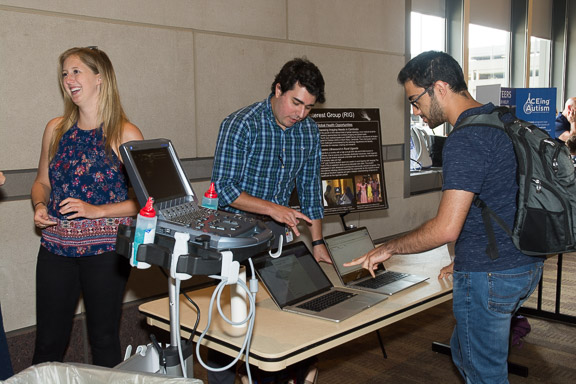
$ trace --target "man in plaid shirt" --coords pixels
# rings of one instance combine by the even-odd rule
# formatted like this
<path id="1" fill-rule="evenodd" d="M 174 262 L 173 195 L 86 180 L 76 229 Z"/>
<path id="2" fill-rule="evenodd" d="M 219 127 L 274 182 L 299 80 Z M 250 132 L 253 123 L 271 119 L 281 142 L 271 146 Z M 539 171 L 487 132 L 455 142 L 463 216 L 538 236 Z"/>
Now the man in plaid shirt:
<path id="1" fill-rule="evenodd" d="M 330 262 L 322 237 L 321 221 L 323 217 L 323 210 L 320 171 L 321 151 L 319 130 L 316 124 L 308 115 L 314 104 L 324 102 L 324 80 L 318 68 L 308 60 L 297 58 L 286 63 L 277 75 L 271 87 L 272 92 L 266 99 L 239 110 L 226 117 L 221 125 L 215 153 L 212 180 L 215 184 L 219 199 L 219 208 L 229 211 L 261 215 L 268 219 L 267 225 L 278 235 L 283 233 L 285 242 L 292 241 L 292 232 L 297 236 L 301 235 L 296 225 L 302 220 L 309 224 L 316 261 Z M 295 185 L 297 190 L 301 211 L 288 208 L 289 201 Z"/>

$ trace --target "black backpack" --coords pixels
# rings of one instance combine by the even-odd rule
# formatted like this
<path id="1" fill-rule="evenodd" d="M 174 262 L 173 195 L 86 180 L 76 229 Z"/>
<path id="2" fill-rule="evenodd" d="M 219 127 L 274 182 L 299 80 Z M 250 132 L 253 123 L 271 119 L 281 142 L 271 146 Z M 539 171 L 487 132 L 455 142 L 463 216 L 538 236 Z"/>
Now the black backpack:
<path id="1" fill-rule="evenodd" d="M 502 122 L 502 115 L 512 112 L 506 107 L 498 107 L 490 114 L 473 115 L 463 119 L 454 130 L 470 126 L 488 126 L 504 130 L 512 141 L 518 164 L 517 177 L 518 186 L 517 205 L 514 227 L 511 229 L 476 195 L 473 203 L 482 210 L 482 216 L 489 242 L 486 252 L 493 259 L 499 258 L 491 219 L 495 221 L 511 238 L 516 247 L 525 254 L 533 256 L 554 254 L 575 251 L 576 193 L 576 177 L 574 165 L 567 147 L 562 143 L 550 137 L 546 131 L 528 122 L 516 118 L 508 123 Z"/>

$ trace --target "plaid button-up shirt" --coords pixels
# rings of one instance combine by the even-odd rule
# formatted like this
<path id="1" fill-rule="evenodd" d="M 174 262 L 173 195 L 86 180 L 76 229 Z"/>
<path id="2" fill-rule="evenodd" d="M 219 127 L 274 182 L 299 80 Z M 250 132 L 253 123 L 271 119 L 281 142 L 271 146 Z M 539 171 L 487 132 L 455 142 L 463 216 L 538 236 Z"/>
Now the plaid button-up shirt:
<path id="1" fill-rule="evenodd" d="M 233 212 L 241 212 L 228 206 L 239 197 L 242 191 L 261 199 L 285 206 L 289 205 L 290 196 L 296 184 L 302 213 L 313 220 L 323 218 L 323 212 L 320 173 L 321 154 L 320 135 L 316 123 L 309 117 L 284 130 L 277 124 L 271 109 L 270 96 L 265 100 L 244 108 L 225 118 L 221 125 L 215 154 L 212 180 L 216 185 L 220 208 Z"/>

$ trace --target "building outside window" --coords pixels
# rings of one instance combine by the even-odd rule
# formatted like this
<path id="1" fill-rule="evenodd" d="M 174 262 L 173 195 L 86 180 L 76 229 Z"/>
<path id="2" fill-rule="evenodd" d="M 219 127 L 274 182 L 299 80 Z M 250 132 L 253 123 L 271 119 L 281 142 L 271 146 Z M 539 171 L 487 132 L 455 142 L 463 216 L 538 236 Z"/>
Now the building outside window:
<path id="1" fill-rule="evenodd" d="M 509 74 L 509 49 L 510 33 L 507 31 L 471 24 L 469 25 L 469 62 L 468 85 L 469 90 L 472 96 L 476 98 L 476 86 L 500 84 L 503 87 L 508 87 L 510 83 Z"/>
<path id="2" fill-rule="evenodd" d="M 530 69 L 529 86 L 531 88 L 546 88 L 550 86 L 550 75 L 551 42 L 550 40 L 536 37 L 531 37 Z"/>

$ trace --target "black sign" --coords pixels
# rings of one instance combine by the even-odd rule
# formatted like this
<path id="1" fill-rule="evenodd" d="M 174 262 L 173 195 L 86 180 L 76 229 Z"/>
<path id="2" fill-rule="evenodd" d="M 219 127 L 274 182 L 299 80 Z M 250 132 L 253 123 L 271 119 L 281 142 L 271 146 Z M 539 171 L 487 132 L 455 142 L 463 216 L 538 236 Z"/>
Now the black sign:
<path id="1" fill-rule="evenodd" d="M 309 115 L 317 122 L 320 131 L 322 152 L 321 172 L 323 199 L 325 215 L 382 209 L 388 208 L 382 157 L 382 148 L 379 109 L 313 109 Z"/>

